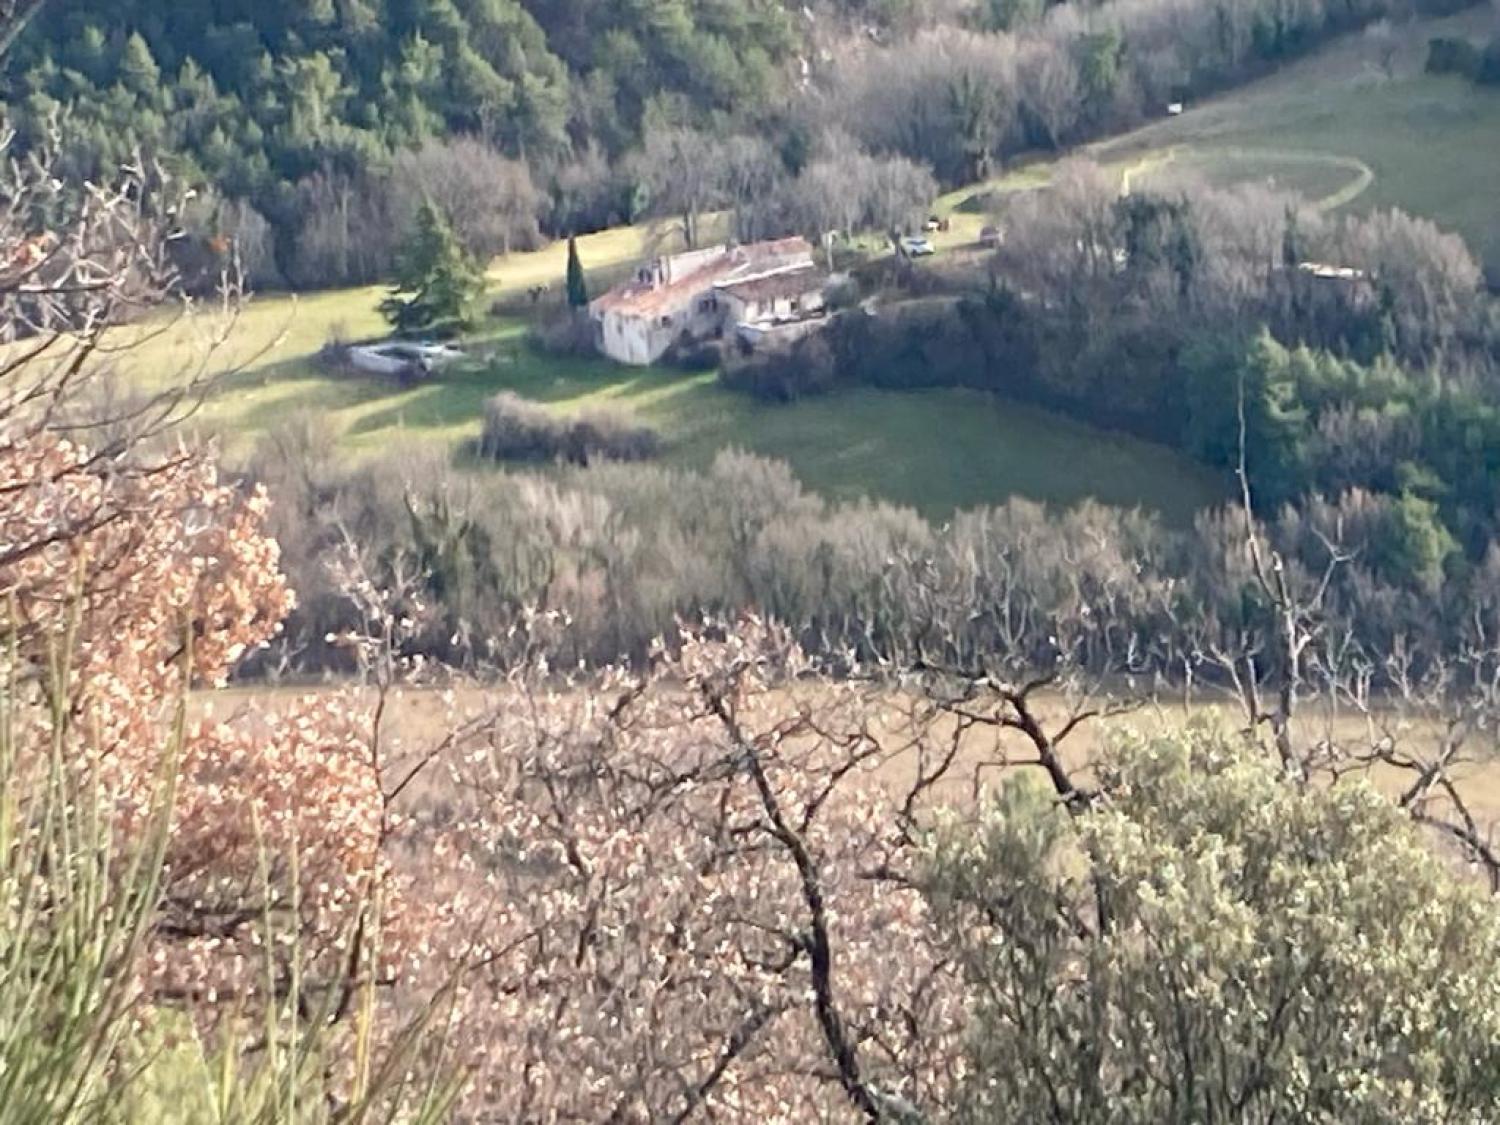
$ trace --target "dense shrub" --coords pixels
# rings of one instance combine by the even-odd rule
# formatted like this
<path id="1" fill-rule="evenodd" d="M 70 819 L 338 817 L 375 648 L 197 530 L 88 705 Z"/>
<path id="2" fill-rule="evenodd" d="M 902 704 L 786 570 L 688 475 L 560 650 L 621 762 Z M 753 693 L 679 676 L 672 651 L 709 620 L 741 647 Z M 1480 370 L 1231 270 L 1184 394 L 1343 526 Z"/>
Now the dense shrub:
<path id="1" fill-rule="evenodd" d="M 936 832 L 931 893 L 938 928 L 953 934 L 976 998 L 958 1121 L 1205 1121 L 1232 1105 L 1223 1120 L 1429 1121 L 1492 1118 L 1497 1110 L 1494 967 L 1500 951 L 1500 929 L 1482 890 L 1437 877 L 1442 863 L 1373 786 L 1289 784 L 1285 767 L 1236 739 L 1202 734 L 1108 747 L 1101 770 L 1109 796 L 1081 816 L 1069 819 L 1053 791 L 1014 778 L 984 807 L 985 827 Z M 1426 1010 L 1433 996 L 1443 996 L 1442 1014 L 1428 1021 L 1405 1013 Z M 1454 1042 L 1464 1043 L 1462 1064 L 1435 1061 Z M 1308 1065 L 1317 1043 L 1338 1045 Z M 1054 1082 L 1046 1072 L 1087 1077 L 1082 1081 Z"/>
<path id="2" fill-rule="evenodd" d="M 719 378 L 725 387 L 764 401 L 784 403 L 829 392 L 840 383 L 836 352 L 825 333 L 818 332 L 800 338 L 788 344 L 766 345 L 753 349 L 730 348 Z"/>
<path id="3" fill-rule="evenodd" d="M 323 370 L 330 373 L 343 373 L 349 370 L 351 345 L 346 326 L 341 323 L 337 323 L 331 326 L 324 343 L 317 353 L 317 364 Z"/>
<path id="4" fill-rule="evenodd" d="M 1006 390 L 993 382 L 994 370 L 976 344 L 976 328 L 966 310 L 968 302 L 939 298 L 911 302 L 874 314 L 853 308 L 829 319 L 822 328 L 788 344 L 765 346 L 733 356 L 721 375 L 725 386 L 767 401 L 782 402 L 823 394 L 843 385 L 867 385 L 894 390 L 938 386 L 972 386 Z"/>
<path id="5" fill-rule="evenodd" d="M 706 372 L 718 369 L 723 362 L 725 350 L 719 342 L 714 340 L 696 340 L 685 336 L 671 346 L 662 359 L 665 364 L 687 372 Z"/>
<path id="6" fill-rule="evenodd" d="M 534 326 L 528 333 L 529 344 L 546 355 L 576 357 L 591 357 L 597 355 L 595 326 L 586 313 L 571 309 L 566 309 Z M 497 315 L 507 312 L 497 302 L 496 311 Z"/>
<path id="7" fill-rule="evenodd" d="M 1500 232 L 1491 236 L 1484 249 L 1482 256 L 1484 279 L 1487 290 L 1493 295 L 1500 295 Z"/>
<path id="8" fill-rule="evenodd" d="M 1457 74 L 1473 80 L 1479 77 L 1484 56 L 1479 47 L 1465 37 L 1435 37 L 1429 41 L 1429 50 L 1426 68 L 1430 74 Z"/>
<path id="9" fill-rule="evenodd" d="M 1483 85 L 1500 85 L 1500 34 L 1489 43 L 1481 58 L 1476 80 Z"/>
<path id="10" fill-rule="evenodd" d="M 858 305 L 861 299 L 862 291 L 858 282 L 851 274 L 843 274 L 832 277 L 825 289 L 826 306 L 831 312 L 851 309 Z"/>
<path id="11" fill-rule="evenodd" d="M 598 408 L 565 418 L 507 391 L 486 402 L 482 434 L 477 447 L 482 456 L 501 461 L 534 462 L 560 461 L 583 466 L 598 461 L 643 461 L 656 456 L 662 446 L 658 433 L 649 427 L 640 425 L 622 413 Z"/>

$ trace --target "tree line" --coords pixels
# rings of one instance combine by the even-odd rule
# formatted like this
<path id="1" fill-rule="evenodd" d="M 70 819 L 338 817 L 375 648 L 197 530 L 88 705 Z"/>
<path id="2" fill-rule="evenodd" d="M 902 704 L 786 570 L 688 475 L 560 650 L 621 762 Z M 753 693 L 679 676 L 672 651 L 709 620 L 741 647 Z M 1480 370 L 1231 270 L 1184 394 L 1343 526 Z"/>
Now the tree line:
<path id="1" fill-rule="evenodd" d="M 836 124 L 876 151 L 896 152 L 929 165 L 946 185 L 982 181 L 1005 161 L 1022 152 L 1055 150 L 1165 113 L 1169 105 L 1226 88 L 1320 47 L 1334 36 L 1384 21 L 1452 14 L 1466 5 L 1450 0 L 1407 6 L 1381 2 L 1283 4 L 1274 2 L 1231 5 L 1112 0 L 1097 5 L 1036 3 L 1031 0 L 988 0 L 971 19 L 926 26 L 905 40 L 840 53 L 832 64 L 833 73 L 811 101 L 806 115 L 823 125 Z"/>
<path id="2" fill-rule="evenodd" d="M 1426 68 L 1429 73 L 1460 75 L 1482 86 L 1500 85 L 1500 35 L 1496 35 L 1486 44 L 1477 43 L 1466 37 L 1435 37 L 1430 40 Z"/>
<path id="3" fill-rule="evenodd" d="M 464 473 L 415 452 L 352 470 L 335 462 L 328 437 L 310 417 L 267 436 L 248 471 L 277 500 L 268 522 L 301 597 L 281 636 L 256 663 L 259 674 L 299 676 L 348 666 L 334 638 L 359 625 L 361 609 L 344 594 L 335 575 L 352 566 L 395 599 L 413 625 L 404 642 L 408 653 L 465 669 L 509 665 L 520 653 L 541 651 L 565 666 L 647 660 L 654 641 L 680 625 L 752 613 L 787 625 L 810 653 L 902 664 L 927 659 L 964 665 L 994 652 L 1027 667 L 1077 666 L 1098 675 L 1129 674 L 1174 691 L 1225 686 L 1249 658 L 1275 668 L 1276 611 L 1254 582 L 1245 549 L 1247 525 L 1286 560 L 1288 581 L 1304 593 L 1317 590 L 1327 630 L 1314 651 L 1331 677 L 1355 663 L 1372 668 L 1369 691 L 1393 686 L 1383 653 L 1402 652 L 1404 677 L 1451 675 L 1457 654 L 1477 650 L 1499 625 L 1500 541 L 1492 537 L 1471 561 L 1444 526 L 1438 505 L 1411 491 L 1391 493 L 1355 486 L 1278 509 L 1248 525 L 1240 505 L 1205 511 L 1188 527 L 1168 526 L 1152 515 L 1089 504 L 1058 512 L 1018 499 L 932 524 L 911 511 L 872 500 L 832 503 L 804 490 L 785 464 L 727 451 L 705 473 L 643 464 L 603 463 L 541 475 L 525 472 Z"/>

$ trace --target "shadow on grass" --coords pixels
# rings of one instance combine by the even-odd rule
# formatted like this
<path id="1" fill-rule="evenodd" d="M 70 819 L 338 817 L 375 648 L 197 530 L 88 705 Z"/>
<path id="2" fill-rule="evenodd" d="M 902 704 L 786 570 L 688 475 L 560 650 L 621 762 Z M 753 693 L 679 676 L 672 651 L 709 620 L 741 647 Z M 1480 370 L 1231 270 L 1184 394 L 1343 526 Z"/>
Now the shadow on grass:
<path id="1" fill-rule="evenodd" d="M 465 381 L 443 379 L 401 391 L 388 406 L 364 414 L 353 422 L 346 433 L 353 437 L 370 434 L 392 428 L 409 429 L 445 429 L 477 421 L 481 415 L 483 403 L 489 392 L 485 386 Z"/>
<path id="2" fill-rule="evenodd" d="M 281 391 L 268 401 L 252 402 L 237 413 L 236 422 L 238 429 L 257 430 L 271 428 L 291 414 L 303 411 L 334 412 L 353 409 L 387 396 L 404 393 L 396 383 L 359 375 L 335 376 L 311 369 L 305 361 L 292 361 L 248 375 L 234 375 L 217 386 L 215 397 L 221 401 L 237 393 L 250 397 L 256 392 L 276 388 Z"/>
<path id="3" fill-rule="evenodd" d="M 577 404 L 582 409 L 595 399 L 617 399 L 629 405 L 632 399 L 683 377 L 676 372 L 653 372 L 646 374 L 602 361 L 545 356 L 524 346 L 505 349 L 482 366 L 467 366 L 444 373 L 417 387 L 396 390 L 388 407 L 363 414 L 347 431 L 353 436 L 366 435 L 393 426 L 422 429 L 447 429 L 480 422 L 486 400 L 498 393 L 509 390 L 531 401 L 549 405 Z M 360 405 L 379 396 L 371 394 L 362 399 L 351 399 L 347 405 Z"/>

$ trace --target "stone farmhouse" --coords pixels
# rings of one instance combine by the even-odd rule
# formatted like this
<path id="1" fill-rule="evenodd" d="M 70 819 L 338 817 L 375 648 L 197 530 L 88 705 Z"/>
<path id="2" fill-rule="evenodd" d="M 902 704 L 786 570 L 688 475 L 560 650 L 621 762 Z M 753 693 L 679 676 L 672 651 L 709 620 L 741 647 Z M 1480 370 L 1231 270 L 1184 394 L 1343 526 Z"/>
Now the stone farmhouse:
<path id="1" fill-rule="evenodd" d="M 812 245 L 801 237 L 736 246 L 719 246 L 661 257 L 639 268 L 633 278 L 595 300 L 590 307 L 597 347 L 603 354 L 624 364 L 647 365 L 657 361 L 676 343 L 720 338 L 731 330 L 741 330 L 746 339 L 755 339 L 778 327 L 800 324 L 823 314 L 827 275 L 816 267 Z"/>

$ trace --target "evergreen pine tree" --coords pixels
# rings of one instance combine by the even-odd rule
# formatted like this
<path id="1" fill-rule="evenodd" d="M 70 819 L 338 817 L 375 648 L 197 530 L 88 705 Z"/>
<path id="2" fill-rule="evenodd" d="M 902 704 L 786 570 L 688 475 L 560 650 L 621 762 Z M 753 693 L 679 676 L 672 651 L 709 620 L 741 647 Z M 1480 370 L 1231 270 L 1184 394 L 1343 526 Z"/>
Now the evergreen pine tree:
<path id="1" fill-rule="evenodd" d="M 484 286 L 481 270 L 460 245 L 448 221 L 430 201 L 422 205 L 412 229 L 398 255 L 395 284 L 380 309 L 398 333 L 450 336 L 473 326 L 474 306 Z"/>
<path id="2" fill-rule="evenodd" d="M 577 309 L 585 308 L 589 303 L 589 296 L 585 277 L 578 252 L 576 237 L 570 236 L 569 240 L 566 279 L 567 296 L 570 307 Z"/>
<path id="3" fill-rule="evenodd" d="M 138 32 L 133 32 L 127 39 L 122 50 L 119 65 L 120 78 L 127 89 L 140 96 L 154 99 L 160 96 L 160 70 L 146 41 Z"/>

